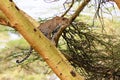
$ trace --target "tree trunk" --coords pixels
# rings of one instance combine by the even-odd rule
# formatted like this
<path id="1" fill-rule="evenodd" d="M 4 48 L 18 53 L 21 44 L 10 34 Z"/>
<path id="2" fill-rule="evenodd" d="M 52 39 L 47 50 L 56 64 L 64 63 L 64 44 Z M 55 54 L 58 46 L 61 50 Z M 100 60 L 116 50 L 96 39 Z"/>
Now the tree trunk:
<path id="1" fill-rule="evenodd" d="M 81 76 L 77 73 L 76 72 L 73 67 L 72 67 L 68 61 L 56 48 L 40 31 L 36 28 L 35 27 L 30 20 L 27 19 L 21 12 L 18 7 L 14 4 L 12 0 L 0 0 L 0 9 L 5 15 L 9 20 L 9 24 L 21 34 L 30 44 L 42 57 L 47 63 L 51 68 L 57 75 L 61 80 L 83 80 Z"/>

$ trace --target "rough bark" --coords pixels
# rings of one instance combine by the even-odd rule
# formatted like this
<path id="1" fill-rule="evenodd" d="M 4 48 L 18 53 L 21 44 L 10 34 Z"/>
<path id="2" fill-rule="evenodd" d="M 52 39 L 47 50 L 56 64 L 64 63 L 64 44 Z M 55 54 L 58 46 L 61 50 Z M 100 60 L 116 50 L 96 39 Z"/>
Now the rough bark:
<path id="1" fill-rule="evenodd" d="M 36 27 L 35 29 L 35 25 L 33 25 L 31 21 L 26 18 L 25 15 L 22 14 L 19 9 L 13 2 L 12 0 L 0 0 L 0 9 L 5 15 L 9 20 L 10 25 L 18 31 L 30 44 L 43 58 L 51 68 L 57 75 L 61 80 L 82 80 L 82 78 L 79 74 L 78 75 L 74 69 L 67 60 L 60 52 L 60 50 L 59 52 L 53 44 L 51 44 L 51 43 Z"/>

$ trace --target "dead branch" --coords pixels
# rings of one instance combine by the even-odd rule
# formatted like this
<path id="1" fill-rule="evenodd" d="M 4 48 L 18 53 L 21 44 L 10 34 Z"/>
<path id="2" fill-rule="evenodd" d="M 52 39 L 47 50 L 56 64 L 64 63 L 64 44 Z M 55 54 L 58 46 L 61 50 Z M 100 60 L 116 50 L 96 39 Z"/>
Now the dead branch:
<path id="1" fill-rule="evenodd" d="M 66 10 L 64 14 L 61 15 L 61 17 L 64 17 L 69 11 L 72 7 L 74 3 L 74 0 L 72 0 L 71 4 L 67 10 Z"/>

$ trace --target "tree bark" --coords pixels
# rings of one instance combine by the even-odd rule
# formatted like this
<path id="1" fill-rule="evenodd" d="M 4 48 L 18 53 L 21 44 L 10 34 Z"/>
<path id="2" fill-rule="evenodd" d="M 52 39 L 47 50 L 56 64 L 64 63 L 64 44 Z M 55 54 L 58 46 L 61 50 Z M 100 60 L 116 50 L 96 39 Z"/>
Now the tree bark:
<path id="1" fill-rule="evenodd" d="M 117 5 L 120 10 L 120 0 L 114 0 L 114 1 Z"/>
<path id="2" fill-rule="evenodd" d="M 36 27 L 35 29 L 35 25 L 33 25 L 31 21 L 26 18 L 25 15 L 22 14 L 18 7 L 14 4 L 12 0 L 0 0 L 0 9 L 5 15 L 9 20 L 10 25 L 20 33 L 30 44 L 41 56 L 47 63 L 51 68 L 57 75 L 61 80 L 83 80 L 81 76 L 77 73 L 76 72 L 72 66 L 70 64 L 66 58 L 61 54 L 59 50 L 57 50 L 55 46 L 40 32 Z"/>
<path id="3" fill-rule="evenodd" d="M 2 11 L 0 11 L 0 24 L 2 25 L 9 26 L 7 25 L 11 26 L 9 24 L 9 20 L 8 19 Z"/>
<path id="4" fill-rule="evenodd" d="M 0 24 L 7 26 L 12 26 L 9 24 L 9 20 L 8 19 L 2 11 L 0 11 Z M 30 16 L 25 13 L 24 11 L 20 10 L 21 14 L 23 14 L 35 27 L 38 27 L 40 24 L 34 19 Z"/>

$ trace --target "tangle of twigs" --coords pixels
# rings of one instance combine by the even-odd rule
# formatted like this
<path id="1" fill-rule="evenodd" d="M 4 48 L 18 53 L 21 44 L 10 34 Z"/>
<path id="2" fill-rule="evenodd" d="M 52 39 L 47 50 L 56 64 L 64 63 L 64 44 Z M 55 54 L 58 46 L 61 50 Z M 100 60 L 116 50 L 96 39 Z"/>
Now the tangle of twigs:
<path id="1" fill-rule="evenodd" d="M 85 73 L 81 75 L 83 75 L 88 79 L 94 80 L 93 79 L 93 78 L 97 80 L 97 78 L 103 78 L 107 79 L 117 77 L 117 79 L 120 75 L 118 73 L 120 70 L 120 68 L 116 67 L 116 65 L 118 66 L 120 66 L 117 62 L 114 62 L 115 61 L 120 59 L 118 58 L 112 58 L 113 55 L 117 55 L 116 51 L 112 50 L 116 47 L 113 45 L 117 45 L 116 41 L 114 36 L 110 35 L 103 34 L 99 34 L 95 32 L 92 31 L 92 28 L 89 27 L 91 26 L 82 22 L 79 23 L 76 23 L 72 25 L 72 26 L 68 28 L 64 31 L 62 36 L 66 42 L 67 46 L 66 53 L 70 53 L 66 55 L 70 56 L 69 57 L 69 60 L 73 66 L 77 68 L 79 67 L 80 72 Z M 114 63 L 115 65 L 110 65 Z M 116 70 L 117 68 L 117 72 Z M 65 50 L 64 51 L 65 53 Z M 117 74 L 114 74 L 115 73 Z"/>

